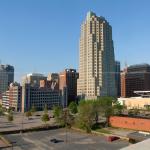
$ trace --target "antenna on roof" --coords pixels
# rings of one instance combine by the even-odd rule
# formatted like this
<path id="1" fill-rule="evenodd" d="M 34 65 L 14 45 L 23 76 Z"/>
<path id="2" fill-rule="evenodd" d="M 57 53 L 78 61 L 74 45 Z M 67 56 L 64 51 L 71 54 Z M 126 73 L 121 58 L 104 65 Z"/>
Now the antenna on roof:
<path id="1" fill-rule="evenodd" d="M 125 68 L 129 67 L 128 66 L 126 60 L 125 63 Z"/>

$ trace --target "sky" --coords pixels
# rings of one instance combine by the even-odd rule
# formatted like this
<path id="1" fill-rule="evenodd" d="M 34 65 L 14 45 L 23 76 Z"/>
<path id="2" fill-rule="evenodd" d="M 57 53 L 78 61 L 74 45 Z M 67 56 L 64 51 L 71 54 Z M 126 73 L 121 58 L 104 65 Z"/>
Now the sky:
<path id="1" fill-rule="evenodd" d="M 150 63 L 150 8 L 149 10 L 150 0 L 0 0 L 0 60 L 2 64 L 12 64 L 15 68 L 15 80 L 20 81 L 22 76 L 30 72 L 42 73 L 46 75 L 51 72 L 60 72 L 66 68 L 73 68 L 78 69 L 79 59 L 79 47 L 80 25 L 85 18 L 88 11 L 94 11 L 98 16 L 102 16 L 106 18 L 112 27 L 115 52 L 115 59 L 120 61 L 123 69 L 125 63 L 129 65 L 141 63 Z"/>

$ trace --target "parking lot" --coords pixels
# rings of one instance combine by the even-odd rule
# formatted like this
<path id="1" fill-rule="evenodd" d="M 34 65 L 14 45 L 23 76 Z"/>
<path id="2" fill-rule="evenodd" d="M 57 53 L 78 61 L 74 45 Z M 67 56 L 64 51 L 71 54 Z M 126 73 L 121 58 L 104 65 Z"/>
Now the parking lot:
<path id="1" fill-rule="evenodd" d="M 127 141 L 122 140 L 118 140 L 113 142 L 109 142 L 107 141 L 105 136 L 99 136 L 83 133 L 78 132 L 74 131 L 71 130 L 67 131 L 67 135 L 65 129 L 56 129 L 58 130 L 41 131 L 37 132 L 33 132 L 21 134 L 15 134 L 5 135 L 5 139 L 6 137 L 10 142 L 14 143 L 13 149 L 16 150 L 116 150 L 125 147 L 129 145 Z M 51 142 L 51 139 L 57 139 L 58 141 L 57 143 Z M 10 150 L 13 148 L 5 148 L 5 150 Z"/>
<path id="2" fill-rule="evenodd" d="M 14 120 L 11 122 L 10 123 L 7 119 L 7 116 L 0 116 L 0 132 L 7 131 L 12 131 L 17 130 L 28 129 L 34 127 L 38 127 L 44 124 L 45 123 L 41 121 L 41 114 L 42 116 L 43 112 L 37 112 L 33 115 L 35 116 L 31 116 L 29 119 L 24 115 L 26 114 L 18 113 L 14 113 L 13 118 L 14 116 Z M 54 120 L 55 119 L 51 118 L 50 121 L 47 122 L 47 124 L 52 125 L 54 124 Z M 49 111 L 49 115 L 51 114 Z M 39 115 L 36 115 L 37 114 Z"/>

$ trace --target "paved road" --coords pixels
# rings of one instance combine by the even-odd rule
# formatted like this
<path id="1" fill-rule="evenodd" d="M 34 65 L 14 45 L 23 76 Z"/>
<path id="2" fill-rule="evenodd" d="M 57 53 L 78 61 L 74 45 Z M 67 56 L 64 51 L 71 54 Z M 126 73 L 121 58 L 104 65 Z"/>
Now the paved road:
<path id="1" fill-rule="evenodd" d="M 67 142 L 65 142 L 66 140 L 66 134 L 65 129 L 59 129 L 55 130 L 44 131 L 25 133 L 21 135 L 22 134 L 16 134 L 6 135 L 6 139 L 7 138 L 12 142 L 16 142 L 13 149 L 16 150 L 115 150 L 128 146 L 128 142 L 126 141 L 120 140 L 113 142 L 108 142 L 106 141 L 106 137 L 102 136 L 98 136 L 81 133 L 73 131 L 69 131 L 67 134 Z M 61 141 L 58 143 L 53 143 L 49 140 L 53 138 L 55 138 Z M 11 150 L 11 148 L 8 148 L 4 150 Z"/>

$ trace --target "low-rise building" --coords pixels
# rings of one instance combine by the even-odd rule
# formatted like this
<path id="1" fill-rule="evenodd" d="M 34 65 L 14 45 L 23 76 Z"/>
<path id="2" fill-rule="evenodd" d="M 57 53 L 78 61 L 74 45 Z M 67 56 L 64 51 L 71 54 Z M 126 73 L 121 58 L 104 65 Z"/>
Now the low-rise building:
<path id="1" fill-rule="evenodd" d="M 3 93 L 2 98 L 2 107 L 8 109 L 10 108 L 16 111 L 21 111 L 21 107 L 22 91 L 22 86 L 21 88 L 20 84 L 16 83 L 11 83 L 9 87 L 9 91 L 8 89 L 7 91 Z"/>
<path id="2" fill-rule="evenodd" d="M 137 117 L 139 118 L 130 117 L 126 116 L 128 117 L 115 116 L 111 116 L 110 118 L 109 116 L 109 124 L 113 127 L 128 129 L 139 131 L 150 132 L 150 119 L 148 118 L 141 118 Z"/>
<path id="3" fill-rule="evenodd" d="M 34 87 L 29 84 L 26 84 L 22 86 L 22 112 L 25 112 L 31 109 L 33 105 L 37 110 L 43 110 L 43 108 L 44 108 L 46 104 L 48 109 L 52 109 L 53 106 L 63 106 L 64 101 L 66 101 L 66 97 L 63 96 L 63 92 L 59 90 L 54 90 L 49 88 L 39 87 Z"/>
<path id="4" fill-rule="evenodd" d="M 123 105 L 127 107 L 127 109 L 131 109 L 135 108 L 142 109 L 146 109 L 148 105 L 149 107 L 150 105 L 150 97 L 132 97 L 128 98 L 118 98 L 118 102 L 119 101 L 121 105 Z"/>

